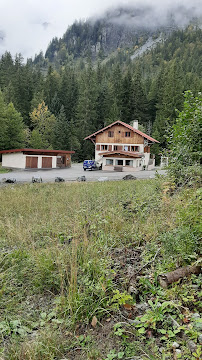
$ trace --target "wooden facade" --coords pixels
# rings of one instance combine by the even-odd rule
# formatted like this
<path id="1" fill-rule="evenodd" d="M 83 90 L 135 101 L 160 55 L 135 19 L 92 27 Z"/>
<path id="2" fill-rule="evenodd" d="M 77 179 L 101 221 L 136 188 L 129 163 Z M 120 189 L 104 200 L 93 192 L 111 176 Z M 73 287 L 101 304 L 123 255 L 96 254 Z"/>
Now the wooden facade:
<path id="1" fill-rule="evenodd" d="M 144 144 L 144 138 L 140 135 L 132 131 L 131 131 L 122 125 L 121 124 L 113 125 L 111 128 L 104 131 L 103 132 L 96 135 L 96 144 L 99 143 L 110 143 L 114 144 L 115 143 L 134 144 Z M 130 134 L 129 136 L 125 136 L 127 132 L 127 135 Z"/>

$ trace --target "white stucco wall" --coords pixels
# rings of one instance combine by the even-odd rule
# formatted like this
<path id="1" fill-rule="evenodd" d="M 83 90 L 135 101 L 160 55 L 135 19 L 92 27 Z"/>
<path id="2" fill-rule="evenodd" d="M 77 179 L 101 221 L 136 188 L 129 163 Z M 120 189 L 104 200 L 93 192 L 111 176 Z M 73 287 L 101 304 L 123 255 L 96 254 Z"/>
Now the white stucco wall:
<path id="1" fill-rule="evenodd" d="M 140 153 L 144 153 L 144 144 L 129 144 L 112 143 L 114 144 L 110 143 L 96 143 L 95 148 L 95 160 L 100 162 L 101 160 L 102 162 L 102 156 L 99 155 L 100 152 L 104 152 L 106 150 L 96 150 L 96 146 L 98 145 L 102 146 L 100 145 L 112 145 L 112 151 L 114 150 L 114 146 L 123 146 L 123 150 L 124 150 L 124 146 L 137 146 L 139 147 L 139 151 Z M 107 149 L 106 152 L 108 151 Z"/>
<path id="2" fill-rule="evenodd" d="M 52 168 L 56 168 L 57 166 L 57 156 L 41 155 L 26 155 L 21 152 L 19 153 L 14 153 L 2 154 L 2 167 L 10 168 L 14 168 L 25 169 L 26 163 L 26 157 L 37 157 L 38 159 L 38 169 L 42 168 L 42 157 L 52 157 Z"/>
<path id="3" fill-rule="evenodd" d="M 142 169 L 143 162 L 142 159 L 138 158 L 139 159 L 133 158 L 125 158 L 125 159 L 113 157 L 114 158 L 107 157 L 109 158 L 103 158 L 103 170 L 114 170 L 114 166 L 117 166 L 116 161 L 117 160 L 123 160 L 123 171 L 137 171 Z M 126 160 L 132 160 L 133 162 L 133 166 L 127 166 L 126 164 Z M 107 159 L 113 159 L 113 165 L 107 165 L 106 162 Z"/>
<path id="4" fill-rule="evenodd" d="M 21 169 L 25 168 L 25 157 L 23 153 L 21 152 L 19 153 L 14 153 L 2 154 L 2 167 L 15 168 L 21 168 Z"/>

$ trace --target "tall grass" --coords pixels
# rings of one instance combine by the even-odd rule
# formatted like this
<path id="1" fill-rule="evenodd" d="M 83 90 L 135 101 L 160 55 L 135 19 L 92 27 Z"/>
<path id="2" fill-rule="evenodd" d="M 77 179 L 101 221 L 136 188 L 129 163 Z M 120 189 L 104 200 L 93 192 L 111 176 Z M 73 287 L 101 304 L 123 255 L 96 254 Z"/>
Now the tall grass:
<path id="1" fill-rule="evenodd" d="M 57 322 L 66 329 L 79 322 L 87 325 L 95 314 L 99 321 L 108 312 L 110 300 L 114 288 L 111 252 L 114 248 L 135 247 L 144 246 L 142 259 L 146 261 L 153 257 L 158 246 L 162 247 L 162 254 L 165 258 L 174 257 L 174 237 L 178 234 L 183 250 L 182 263 L 195 251 L 199 231 L 198 222 L 194 222 L 194 234 L 189 243 L 189 232 L 186 233 L 187 239 L 186 246 L 183 241 L 183 227 L 188 217 L 186 207 L 182 210 L 180 205 L 183 198 L 191 202 L 192 214 L 198 206 L 199 197 L 195 196 L 193 202 L 186 193 L 168 198 L 163 197 L 160 179 L 140 181 L 73 184 L 37 184 L 9 186 L 0 190 L 0 246 L 1 250 L 0 261 L 0 295 L 1 301 L 0 312 L 1 322 L 6 321 L 8 329 L 3 332 L 3 337 L 12 335 L 13 330 L 11 325 L 13 320 L 20 319 L 22 328 L 26 326 L 28 334 L 36 328 L 45 340 L 42 346 L 46 348 L 47 354 L 38 348 L 39 344 L 34 342 L 25 342 L 16 355 L 14 347 L 10 346 L 10 359 L 38 359 L 59 358 L 60 351 L 64 352 L 63 345 L 59 346 L 57 340 Z M 49 340 L 49 332 L 53 333 L 54 350 L 50 351 Z M 161 266 L 168 267 L 166 260 Z M 45 311 L 45 319 L 40 318 Z M 48 316 L 54 311 L 55 316 Z M 190 190 L 191 196 L 194 191 Z M 180 231 L 175 229 L 181 227 Z"/>

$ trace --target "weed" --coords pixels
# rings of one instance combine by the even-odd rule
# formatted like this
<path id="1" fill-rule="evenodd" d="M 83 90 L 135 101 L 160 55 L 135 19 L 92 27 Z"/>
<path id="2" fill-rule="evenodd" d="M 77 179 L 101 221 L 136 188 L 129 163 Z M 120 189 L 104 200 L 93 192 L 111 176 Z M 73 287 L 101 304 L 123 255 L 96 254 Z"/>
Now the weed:
<path id="1" fill-rule="evenodd" d="M 169 318 L 169 314 L 183 326 L 182 331 L 196 342 L 199 331 L 197 321 L 188 327 L 191 311 L 199 311 L 199 299 L 200 277 L 195 275 L 188 279 L 174 284 L 166 290 L 160 288 L 157 284 L 157 275 L 161 272 L 176 268 L 180 264 L 189 264 L 198 259 L 199 249 L 200 223 L 197 217 L 201 193 L 198 188 L 194 193 L 193 188 L 185 189 L 164 201 L 161 191 L 161 179 L 131 182 L 115 182 L 80 184 L 63 184 L 59 187 L 49 184 L 15 186 L 12 190 L 6 187 L 0 189 L 1 202 L 0 211 L 0 293 L 1 300 L 0 311 L 0 330 L 2 337 L 2 356 L 10 360 L 49 360 L 67 358 L 71 359 L 76 356 L 75 349 L 79 348 L 77 358 L 98 359 L 103 357 L 118 360 L 140 355 L 144 358 L 161 359 L 158 350 L 159 342 L 167 345 L 169 351 L 170 344 L 178 335 Z M 136 301 L 148 302 L 150 307 L 141 317 L 136 315 L 136 325 L 124 326 L 121 322 L 124 315 L 124 321 L 133 320 L 134 312 L 127 311 L 125 304 L 137 311 L 133 298 L 126 290 L 128 284 L 127 265 L 142 268 L 139 280 L 135 277 L 138 294 Z M 141 264 L 131 263 L 123 249 L 130 249 L 133 245 L 141 255 Z M 112 255 L 115 249 L 120 249 L 116 254 L 121 254 L 121 273 L 117 270 L 116 261 Z M 94 329 L 91 324 L 94 315 L 98 321 Z M 110 322 L 105 321 L 106 313 Z M 115 280 L 120 274 L 120 281 Z M 156 251 L 161 249 L 155 258 Z M 190 355 L 187 350 L 186 357 Z"/>

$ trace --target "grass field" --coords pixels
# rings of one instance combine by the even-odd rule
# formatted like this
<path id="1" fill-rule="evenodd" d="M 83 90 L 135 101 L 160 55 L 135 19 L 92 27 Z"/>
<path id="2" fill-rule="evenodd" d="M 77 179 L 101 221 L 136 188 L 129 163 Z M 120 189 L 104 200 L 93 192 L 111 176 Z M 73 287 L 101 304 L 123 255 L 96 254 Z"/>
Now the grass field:
<path id="1" fill-rule="evenodd" d="M 0 174 L 5 173 L 11 172 L 9 171 L 11 170 L 4 168 L 2 168 L 2 164 L 0 162 Z"/>
<path id="2" fill-rule="evenodd" d="M 193 314 L 200 311 L 199 292 L 201 277 L 195 275 L 176 284 L 167 289 L 161 289 L 157 282 L 157 274 L 173 270 L 177 267 L 195 263 L 199 259 L 201 231 L 199 217 L 201 190 L 193 188 L 185 189 L 170 196 L 173 184 L 163 185 L 164 179 L 158 178 L 153 180 L 92 183 L 10 185 L 0 189 L 1 204 L 0 209 L 0 325 L 1 340 L 0 349 L 0 359 L 22 360 L 85 359 L 109 360 L 116 359 L 131 359 L 138 355 L 142 359 L 178 359 L 196 359 L 200 357 L 199 341 L 200 319 L 192 320 Z M 179 337 L 180 331 L 196 344 L 195 355 L 192 355 L 184 337 Z M 168 314 L 180 324 L 181 330 L 174 328 Z M 180 345 L 181 354 L 177 354 L 172 344 L 176 340 Z"/>

